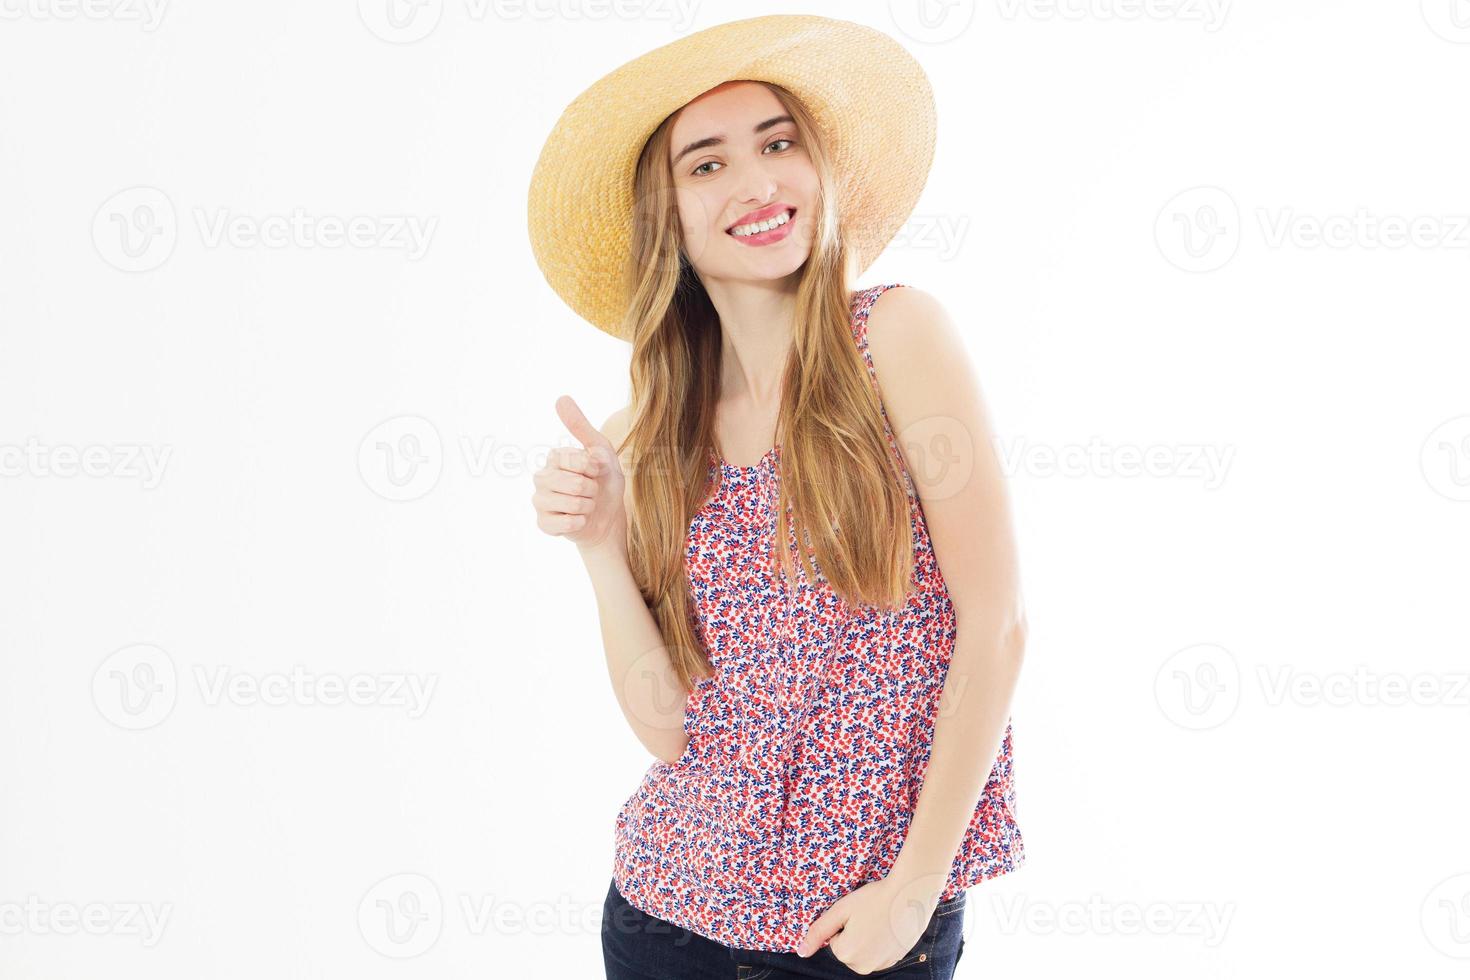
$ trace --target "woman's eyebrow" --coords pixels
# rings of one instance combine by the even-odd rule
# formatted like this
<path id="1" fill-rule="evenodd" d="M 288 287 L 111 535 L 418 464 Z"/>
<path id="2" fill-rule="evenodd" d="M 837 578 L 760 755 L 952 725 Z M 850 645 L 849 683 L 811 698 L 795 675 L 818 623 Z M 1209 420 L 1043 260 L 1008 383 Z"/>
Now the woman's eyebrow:
<path id="1" fill-rule="evenodd" d="M 671 166 L 676 166 L 683 157 L 694 151 L 711 146 L 721 145 L 726 141 L 726 137 L 722 134 L 708 137 L 689 143 L 672 160 Z M 781 115 L 761 122 L 755 125 L 752 132 L 758 134 L 772 127 L 782 123 L 794 123 L 794 119 L 788 115 Z"/>

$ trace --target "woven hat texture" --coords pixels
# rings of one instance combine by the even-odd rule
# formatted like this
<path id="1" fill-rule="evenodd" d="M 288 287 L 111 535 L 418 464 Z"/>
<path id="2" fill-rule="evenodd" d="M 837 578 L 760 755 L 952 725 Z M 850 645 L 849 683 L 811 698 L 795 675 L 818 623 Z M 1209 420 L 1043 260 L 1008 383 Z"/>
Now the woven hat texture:
<path id="1" fill-rule="evenodd" d="M 852 22 L 811 15 L 769 15 L 713 26 L 649 51 L 600 78 L 567 106 L 546 140 L 532 174 L 528 198 L 528 229 L 534 256 L 548 283 L 581 318 L 617 337 L 629 300 L 622 277 L 631 242 L 634 212 L 634 177 L 637 159 L 649 136 L 668 115 L 710 89 L 735 78 L 770 82 L 786 87 L 810 109 L 829 148 L 838 180 L 844 233 L 854 251 L 859 273 L 867 269 L 909 217 L 926 182 L 934 154 L 936 116 L 931 86 L 921 66 L 897 41 L 881 31 Z"/>

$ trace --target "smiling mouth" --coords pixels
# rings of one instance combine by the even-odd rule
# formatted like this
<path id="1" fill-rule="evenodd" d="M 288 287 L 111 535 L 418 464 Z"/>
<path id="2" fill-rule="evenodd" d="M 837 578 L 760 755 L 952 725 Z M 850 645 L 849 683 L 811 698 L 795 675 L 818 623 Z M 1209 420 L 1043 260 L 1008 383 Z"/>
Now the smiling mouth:
<path id="1" fill-rule="evenodd" d="M 750 226 L 737 224 L 726 229 L 726 233 L 734 237 L 749 237 L 750 235 L 762 233 L 759 229 L 747 232 L 746 234 L 737 234 L 737 229 L 744 228 Z M 764 230 L 773 230 L 775 228 L 788 223 L 793 219 L 797 209 L 789 207 L 785 213 L 785 220 Z"/>

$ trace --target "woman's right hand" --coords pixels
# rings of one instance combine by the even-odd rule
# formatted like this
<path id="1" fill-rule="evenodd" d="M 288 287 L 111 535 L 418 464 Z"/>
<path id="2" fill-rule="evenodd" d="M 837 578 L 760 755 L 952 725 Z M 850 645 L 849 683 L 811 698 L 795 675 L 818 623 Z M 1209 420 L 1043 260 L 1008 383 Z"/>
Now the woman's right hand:
<path id="1" fill-rule="evenodd" d="M 614 446 L 606 436 L 591 424 L 570 396 L 563 395 L 556 400 L 556 410 L 563 423 L 583 448 L 555 447 L 545 465 L 535 473 L 532 500 L 539 528 L 548 534 L 572 540 L 584 554 L 607 546 L 626 548 L 625 477 Z"/>

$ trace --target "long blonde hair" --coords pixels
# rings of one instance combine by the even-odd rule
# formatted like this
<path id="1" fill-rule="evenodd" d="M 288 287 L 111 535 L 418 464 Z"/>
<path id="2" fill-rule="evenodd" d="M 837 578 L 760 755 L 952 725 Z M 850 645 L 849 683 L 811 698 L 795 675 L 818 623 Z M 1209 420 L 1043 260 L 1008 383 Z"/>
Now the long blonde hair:
<path id="1" fill-rule="evenodd" d="M 893 607 L 904 603 L 913 564 L 909 491 L 884 432 L 879 401 L 851 335 L 851 260 L 837 208 L 843 175 L 835 174 L 814 119 L 799 99 L 782 87 L 764 82 L 790 114 L 818 174 L 817 226 L 809 258 L 800 271 L 792 349 L 784 370 L 777 430 L 781 476 L 776 515 L 792 514 L 776 537 L 780 573 L 788 584 L 794 577 L 788 529 L 809 546 L 801 552 L 802 567 L 814 578 L 813 558 L 830 586 L 845 602 Z M 629 555 L 632 572 L 664 637 L 675 672 L 687 691 L 712 668 L 697 631 L 685 562 L 688 524 L 716 487 L 708 478 L 721 370 L 722 337 L 715 309 L 684 252 L 669 158 L 673 113 L 647 140 L 636 168 L 634 224 L 627 276 L 631 300 L 621 327 L 632 343 L 630 427 L 617 452 L 629 450 L 633 508 L 629 518 Z"/>

